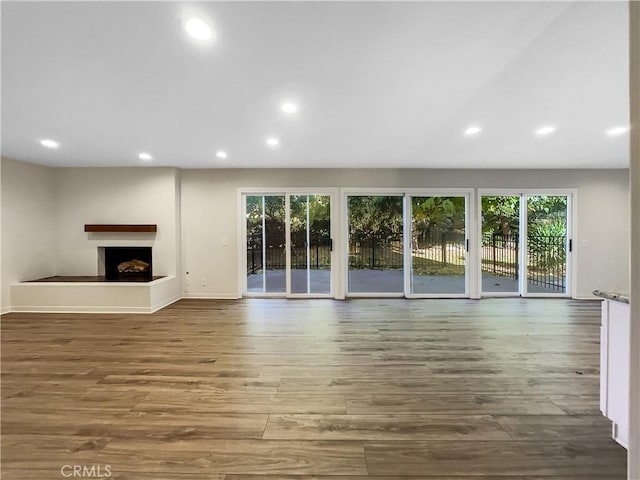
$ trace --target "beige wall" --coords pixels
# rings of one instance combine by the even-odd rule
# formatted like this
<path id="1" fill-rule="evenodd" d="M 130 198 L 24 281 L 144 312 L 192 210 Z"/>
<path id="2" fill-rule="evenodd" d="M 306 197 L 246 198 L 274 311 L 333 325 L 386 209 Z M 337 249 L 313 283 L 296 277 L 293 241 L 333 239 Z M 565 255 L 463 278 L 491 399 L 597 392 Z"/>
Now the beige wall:
<path id="1" fill-rule="evenodd" d="M 307 187 L 358 188 L 562 188 L 577 189 L 578 230 L 573 234 L 577 264 L 576 295 L 587 299 L 596 287 L 614 290 L 629 290 L 629 221 L 628 170 L 519 170 L 503 171 L 481 170 L 398 170 L 380 169 L 358 170 L 317 169 L 247 170 L 178 170 L 170 168 L 64 168 L 56 169 L 3 159 L 2 168 L 2 277 L 3 308 L 8 306 L 8 283 L 51 275 L 96 275 L 98 270 L 97 247 L 108 245 L 152 245 L 154 249 L 154 274 L 175 275 L 184 282 L 177 292 L 196 297 L 237 297 L 243 273 L 238 271 L 239 255 L 244 253 L 238 231 L 239 217 L 238 188 L 303 188 Z M 84 223 L 158 223 L 158 235 L 87 234 L 83 231 Z"/>
<path id="2" fill-rule="evenodd" d="M 56 221 L 58 228 L 56 259 L 58 275 L 98 275 L 97 249 L 102 246 L 153 246 L 154 275 L 176 275 L 178 267 L 179 235 L 179 218 L 176 200 L 179 196 L 179 182 L 176 168 L 63 168 L 57 170 L 58 194 L 56 200 Z M 157 234 L 145 233 L 84 233 L 84 224 L 158 224 Z"/>
<path id="3" fill-rule="evenodd" d="M 9 283 L 51 276 L 56 273 L 55 262 L 55 248 L 57 233 L 57 227 L 55 219 L 55 203 L 56 193 L 55 170 L 51 168 L 7 159 L 1 159 L 1 205 L 2 209 L 1 280 L 1 308 L 3 312 L 9 308 Z"/>
<path id="4" fill-rule="evenodd" d="M 629 4 L 630 12 L 630 83 L 631 141 L 630 184 L 632 212 L 630 217 L 632 227 L 631 242 L 631 303 L 630 307 L 631 321 L 631 357 L 630 380 L 630 438 L 628 479 L 640 479 L 640 383 L 638 379 L 640 375 L 640 2 L 632 0 Z"/>
<path id="5" fill-rule="evenodd" d="M 50 168 L 27 163 L 2 159 L 2 308 L 5 312 L 10 306 L 9 287 L 11 283 L 54 275 L 98 275 L 98 246 L 152 246 L 154 250 L 154 275 L 177 276 L 180 280 L 180 179 L 178 170 L 173 168 Z M 149 223 L 158 225 L 158 234 L 84 233 L 84 225 L 92 223 Z M 171 283 L 175 291 L 172 295 L 181 295 L 180 281 Z"/>
<path id="6" fill-rule="evenodd" d="M 629 261 L 629 229 L 628 172 L 624 170 L 499 170 L 427 170 L 373 169 L 363 170 L 284 169 L 280 170 L 183 170 L 182 178 L 183 272 L 189 272 L 189 285 L 183 285 L 188 296 L 237 297 L 239 284 L 238 269 L 238 220 L 240 213 L 238 207 L 238 188 L 301 187 L 440 188 L 450 187 L 465 188 L 569 188 L 578 190 L 578 230 L 574 235 L 575 254 L 578 270 L 576 292 L 578 297 L 588 298 L 592 290 L 598 287 L 615 290 L 628 290 Z M 580 246 L 584 240 L 588 243 L 586 247 Z M 208 285 L 201 285 L 203 278 Z"/>

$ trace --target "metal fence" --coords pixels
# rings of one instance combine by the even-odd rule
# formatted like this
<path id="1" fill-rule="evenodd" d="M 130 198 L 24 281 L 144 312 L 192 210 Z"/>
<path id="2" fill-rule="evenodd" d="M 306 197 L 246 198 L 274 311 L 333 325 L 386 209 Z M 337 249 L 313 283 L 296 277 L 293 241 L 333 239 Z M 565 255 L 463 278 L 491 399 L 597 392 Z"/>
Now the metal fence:
<path id="1" fill-rule="evenodd" d="M 349 267 L 352 269 L 403 269 L 403 243 L 401 237 L 396 239 L 369 235 L 351 235 L 349 243 Z"/>
<path id="2" fill-rule="evenodd" d="M 527 283 L 541 286 L 556 291 L 564 292 L 566 287 L 566 236 L 555 235 L 557 236 L 528 236 L 527 241 Z"/>
<path id="3" fill-rule="evenodd" d="M 263 239 L 262 234 L 249 235 L 247 241 L 247 273 L 252 275 L 263 270 L 263 260 L 269 270 L 282 270 L 286 268 L 286 259 L 285 242 L 282 235 L 267 236 L 263 256 Z M 328 235 L 310 234 L 309 264 L 312 269 L 329 269 L 331 262 L 331 239 Z M 305 230 L 300 232 L 291 232 L 291 269 L 307 269 L 307 239 Z"/>
<path id="4" fill-rule="evenodd" d="M 447 265 L 465 265 L 466 259 L 466 238 L 464 233 L 459 231 L 449 230 L 444 231 L 431 228 L 414 233 L 412 240 L 412 256 L 434 262 L 438 262 Z"/>
<path id="5" fill-rule="evenodd" d="M 349 267 L 353 269 L 402 269 L 404 264 L 403 259 L 403 242 L 401 237 L 392 238 L 372 235 L 351 235 L 349 243 Z M 413 237 L 413 253 L 415 257 L 451 265 L 464 265 L 466 250 L 464 233 L 434 230 L 422 231 Z M 328 236 L 311 234 L 310 239 L 310 265 L 312 269 L 330 268 L 331 254 L 331 241 Z M 270 270 L 286 269 L 286 256 L 284 239 L 281 234 L 266 237 L 266 246 L 264 250 L 264 261 Z M 249 236 L 247 244 L 247 274 L 255 274 L 263 269 L 263 239 L 261 233 Z M 306 232 L 292 232 L 291 264 L 293 269 L 306 268 Z"/>
<path id="6" fill-rule="evenodd" d="M 527 236 L 527 283 L 540 286 L 555 291 L 564 291 L 566 286 L 566 236 Z M 519 234 L 510 234 L 493 233 L 482 235 L 482 271 L 493 275 L 517 279 L 519 275 Z"/>
<path id="7" fill-rule="evenodd" d="M 566 236 L 528 236 L 527 282 L 555 291 L 564 291 L 566 284 Z M 378 237 L 373 235 L 351 235 L 349 243 L 349 269 L 403 269 L 403 238 Z M 449 265 L 464 265 L 466 257 L 465 235 L 461 232 L 441 231 L 433 229 L 418 233 L 412 237 L 412 253 L 413 257 Z M 519 234 L 483 234 L 481 258 L 482 271 L 493 275 L 517 279 L 519 274 Z M 281 270 L 286 268 L 285 240 L 282 234 L 267 237 L 263 256 L 263 239 L 261 233 L 249 236 L 247 243 L 247 273 L 252 275 L 263 270 L 263 259 L 269 270 Z M 331 239 L 326 235 L 311 234 L 310 239 L 310 268 L 315 269 L 329 269 L 331 261 Z M 307 269 L 306 232 L 292 232 L 291 265 L 293 269 Z"/>
<path id="8" fill-rule="evenodd" d="M 518 278 L 519 268 L 519 239 L 517 234 L 505 234 L 494 233 L 483 235 L 482 242 L 482 271 L 496 275 L 516 279 Z"/>

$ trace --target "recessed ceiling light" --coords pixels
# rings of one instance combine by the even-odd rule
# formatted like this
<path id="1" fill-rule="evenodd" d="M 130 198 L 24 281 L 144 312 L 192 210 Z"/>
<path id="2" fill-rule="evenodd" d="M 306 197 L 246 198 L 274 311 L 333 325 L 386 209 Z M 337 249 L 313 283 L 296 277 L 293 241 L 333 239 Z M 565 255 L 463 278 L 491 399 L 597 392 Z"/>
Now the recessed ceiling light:
<path id="1" fill-rule="evenodd" d="M 286 113 L 293 113 L 297 112 L 298 108 L 296 104 L 289 102 L 285 103 L 281 105 L 281 110 Z"/>
<path id="2" fill-rule="evenodd" d="M 536 130 L 535 133 L 537 135 L 548 135 L 555 132 L 556 131 L 556 127 L 552 126 L 543 126 Z"/>
<path id="3" fill-rule="evenodd" d="M 219 151 L 216 153 L 216 157 L 222 159 L 226 159 L 228 156 L 226 152 L 224 151 Z"/>
<path id="4" fill-rule="evenodd" d="M 49 139 L 42 139 L 41 141 L 40 139 L 40 144 L 48 148 L 50 148 L 55 149 L 59 147 L 59 143 L 53 140 Z"/>
<path id="5" fill-rule="evenodd" d="M 464 131 L 464 135 L 469 136 L 473 136 L 479 134 L 482 130 L 482 128 L 477 126 L 470 126 Z"/>
<path id="6" fill-rule="evenodd" d="M 266 144 L 270 146 L 276 146 L 280 143 L 278 138 L 274 137 L 270 137 L 266 139 Z"/>
<path id="7" fill-rule="evenodd" d="M 185 24 L 185 29 L 190 36 L 199 40 L 207 40 L 211 38 L 212 32 L 209 26 L 202 20 L 198 18 L 190 18 Z"/>
<path id="8" fill-rule="evenodd" d="M 606 131 L 606 135 L 609 136 L 616 136 L 621 135 L 628 132 L 629 131 L 629 127 L 625 126 L 618 126 L 610 128 Z"/>
<path id="9" fill-rule="evenodd" d="M 138 155 L 138 157 L 142 160 L 143 160 L 147 161 L 152 160 L 152 156 L 149 153 L 143 152 Z"/>

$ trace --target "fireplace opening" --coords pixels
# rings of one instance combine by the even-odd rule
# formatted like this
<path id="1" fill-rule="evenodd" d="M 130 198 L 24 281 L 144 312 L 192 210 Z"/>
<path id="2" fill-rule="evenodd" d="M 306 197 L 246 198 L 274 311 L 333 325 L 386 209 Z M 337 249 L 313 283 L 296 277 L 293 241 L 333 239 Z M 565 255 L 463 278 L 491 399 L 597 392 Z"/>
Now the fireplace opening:
<path id="1" fill-rule="evenodd" d="M 104 247 L 104 265 L 105 279 L 108 281 L 147 282 L 153 280 L 152 265 L 152 247 Z"/>

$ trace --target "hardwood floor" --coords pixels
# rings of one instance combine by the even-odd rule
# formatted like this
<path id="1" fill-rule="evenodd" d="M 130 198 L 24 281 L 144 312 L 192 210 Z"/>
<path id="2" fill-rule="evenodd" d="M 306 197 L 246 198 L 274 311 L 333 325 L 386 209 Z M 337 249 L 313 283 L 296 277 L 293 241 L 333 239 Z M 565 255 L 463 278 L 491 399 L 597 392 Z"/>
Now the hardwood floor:
<path id="1" fill-rule="evenodd" d="M 183 300 L 153 315 L 8 314 L 2 317 L 2 480 L 62 479 L 62 466 L 82 465 L 105 477 L 105 466 L 116 480 L 406 480 L 410 479 L 595 480 L 626 480 L 626 451 L 610 439 L 610 423 L 599 413 L 599 303 L 554 299 L 417 300 L 375 299 L 343 301 L 254 299 L 239 301 Z"/>

